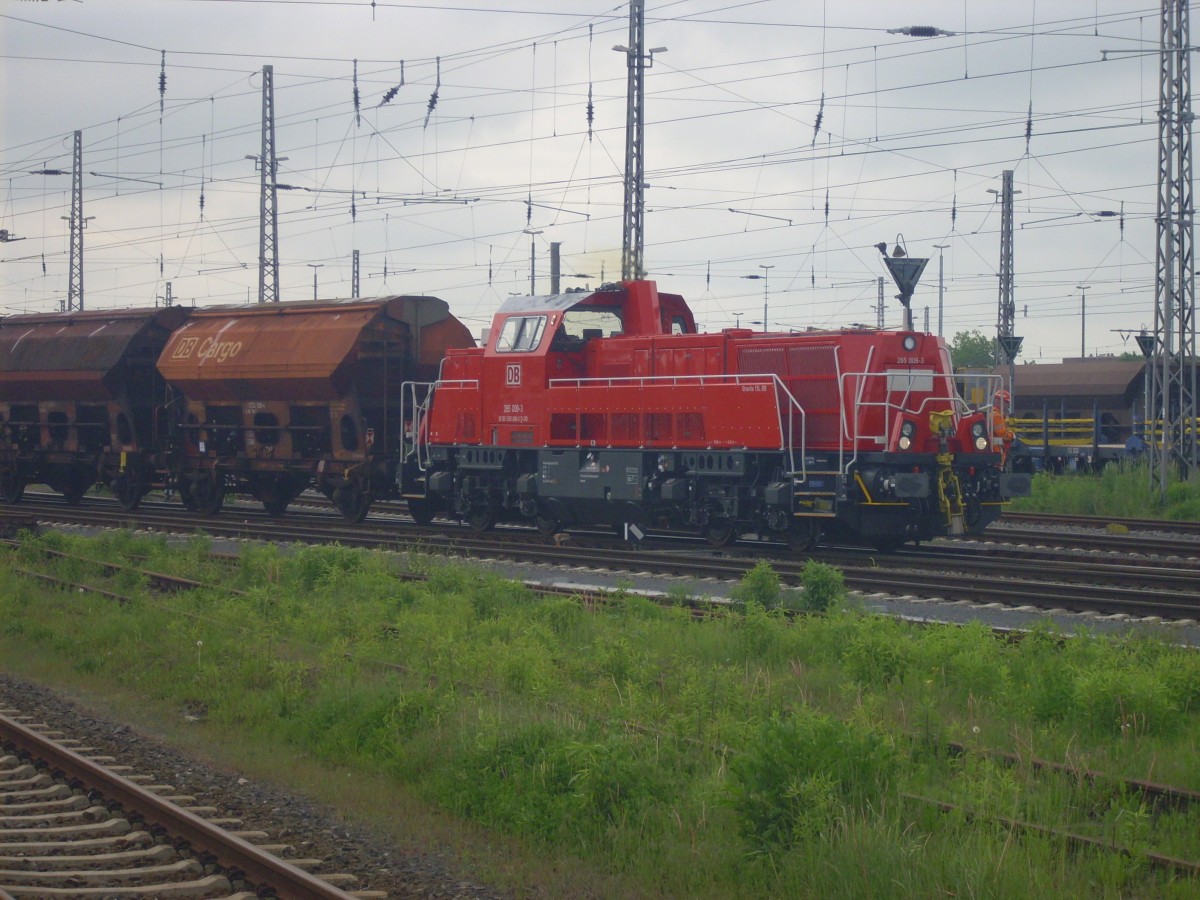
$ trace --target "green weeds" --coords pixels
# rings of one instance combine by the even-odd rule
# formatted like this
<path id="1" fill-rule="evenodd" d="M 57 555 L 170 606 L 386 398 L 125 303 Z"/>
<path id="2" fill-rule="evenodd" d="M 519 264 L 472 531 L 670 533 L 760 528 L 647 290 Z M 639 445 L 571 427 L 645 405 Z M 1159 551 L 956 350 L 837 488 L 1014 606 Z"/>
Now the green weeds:
<path id="1" fill-rule="evenodd" d="M 44 557 L 42 547 L 168 572 L 181 570 L 215 587 L 163 596 L 130 581 L 131 602 L 120 606 L 87 592 L 48 590 L 0 566 L 0 656 L 12 667 L 57 662 L 65 676 L 118 685 L 171 708 L 201 712 L 213 734 L 375 775 L 427 802 L 563 857 L 577 856 L 642 885 L 647 895 L 812 897 L 1077 894 L 1184 896 L 1197 885 L 1172 881 L 1133 861 L 1086 853 L 994 824 L 998 817 L 1020 818 L 1200 860 L 1196 814 L 1157 811 L 1109 786 L 997 762 L 980 751 L 1000 749 L 1193 788 L 1200 786 L 1200 662 L 1189 652 L 1152 638 L 1065 638 L 1046 628 L 1010 644 L 982 627 L 920 628 L 849 609 L 838 571 L 810 562 L 795 593 L 761 562 L 735 590 L 742 605 L 727 614 L 693 619 L 682 596 L 662 607 L 626 591 L 593 611 L 565 598 L 539 598 L 519 585 L 426 558 L 366 554 L 340 547 L 248 548 L 234 569 L 213 560 L 203 539 L 181 548 L 127 534 L 101 540 L 48 535 L 27 541 L 6 559 L 106 588 L 120 580 L 92 564 Z M 906 795 L 948 801 L 971 813 L 944 814 Z M 945 751 L 948 740 L 978 751 L 954 758 Z"/>
<path id="2" fill-rule="evenodd" d="M 1060 475 L 1038 473 L 1033 478 L 1031 496 L 1014 501 L 1011 508 L 1015 511 L 1134 518 L 1157 518 L 1180 521 L 1200 521 L 1200 481 L 1194 476 L 1190 481 L 1173 483 L 1168 486 L 1165 500 L 1151 490 L 1148 465 L 1144 462 L 1107 465 L 1099 475 L 1072 474 Z"/>

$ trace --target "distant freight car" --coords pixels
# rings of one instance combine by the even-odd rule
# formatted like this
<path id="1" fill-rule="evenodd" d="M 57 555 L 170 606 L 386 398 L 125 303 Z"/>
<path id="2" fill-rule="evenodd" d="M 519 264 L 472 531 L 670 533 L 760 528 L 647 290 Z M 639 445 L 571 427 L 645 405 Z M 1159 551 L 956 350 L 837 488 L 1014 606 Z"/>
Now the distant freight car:
<path id="1" fill-rule="evenodd" d="M 156 360 L 171 334 L 188 316 L 187 308 L 112 310 L 14 316 L 0 319 L 0 498 L 9 503 L 19 502 L 28 483 L 43 483 L 62 493 L 68 503 L 76 505 L 94 483 L 110 484 L 126 509 L 135 509 L 147 489 L 164 485 L 173 426 L 170 390 L 155 369 Z"/>
<path id="2" fill-rule="evenodd" d="M 884 549 L 939 535 L 980 530 L 997 517 L 1006 498 L 1029 491 L 1029 477 L 1003 471 L 989 415 L 968 408 L 956 391 L 948 352 L 939 338 L 928 334 L 857 329 L 796 333 L 759 333 L 737 329 L 701 335 L 683 298 L 658 292 L 654 282 L 629 282 L 593 293 L 511 298 L 496 315 L 486 347 L 450 351 L 417 426 L 417 494 L 408 503 L 419 522 L 441 513 L 465 519 L 475 530 L 487 530 L 499 519 L 530 521 L 546 532 L 575 524 L 609 524 L 638 532 L 648 526 L 699 532 L 717 546 L 751 534 L 809 548 L 824 535 L 864 539 Z"/>
<path id="3" fill-rule="evenodd" d="M 280 515 L 305 488 L 318 487 L 350 521 L 361 521 L 374 499 L 396 494 L 398 469 L 405 453 L 404 422 L 414 415 L 403 411 L 403 383 L 434 379 L 446 350 L 475 345 L 467 329 L 451 315 L 445 302 L 434 297 L 396 296 L 382 299 L 291 303 L 195 309 L 159 354 L 158 371 L 183 398 L 179 424 L 181 451 L 175 476 L 183 503 L 207 516 L 218 512 L 228 491 L 244 492 L 260 500 L 271 515 Z"/>

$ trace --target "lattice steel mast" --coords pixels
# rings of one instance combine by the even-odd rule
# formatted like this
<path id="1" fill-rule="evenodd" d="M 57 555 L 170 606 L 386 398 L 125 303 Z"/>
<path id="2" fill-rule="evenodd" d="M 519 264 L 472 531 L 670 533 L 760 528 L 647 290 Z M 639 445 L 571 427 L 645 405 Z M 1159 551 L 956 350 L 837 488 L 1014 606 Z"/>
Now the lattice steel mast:
<path id="1" fill-rule="evenodd" d="M 627 57 L 627 106 L 625 175 L 622 257 L 622 280 L 631 280 L 644 276 L 643 256 L 644 246 L 644 73 L 643 57 L 644 37 L 644 0 L 630 0 L 629 44 L 625 49 Z"/>
<path id="2" fill-rule="evenodd" d="M 1154 343 L 1151 359 L 1151 391 L 1147 419 L 1160 418 L 1162 425 L 1161 442 L 1151 454 L 1151 486 L 1164 496 L 1173 468 L 1184 479 L 1196 471 L 1197 457 L 1196 441 L 1195 306 L 1193 239 L 1194 213 L 1192 188 L 1190 62 L 1188 0 L 1162 0 L 1160 30 L 1160 73 L 1158 202 L 1156 223 L 1157 237 Z"/>
<path id="3" fill-rule="evenodd" d="M 1015 392 L 1015 360 L 1024 339 L 1015 335 L 1014 258 L 1014 207 L 1013 170 L 1003 170 L 1002 175 L 1002 185 L 999 196 L 1001 204 L 1001 234 L 996 352 L 997 366 L 1007 366 L 1009 370 L 1008 385 L 1010 392 Z"/>
<path id="4" fill-rule="evenodd" d="M 278 224 L 277 217 L 277 186 L 276 181 L 278 162 L 276 158 L 273 87 L 273 65 L 264 65 L 262 75 L 262 130 L 261 153 L 258 161 L 261 172 L 260 191 L 259 293 L 258 303 L 279 302 Z"/>
<path id="5" fill-rule="evenodd" d="M 72 203 L 69 221 L 70 233 L 69 264 L 69 284 L 66 311 L 84 310 L 83 247 L 83 234 L 86 223 L 83 214 L 82 168 L 82 131 L 76 130 L 74 135 L 72 182 Z"/>

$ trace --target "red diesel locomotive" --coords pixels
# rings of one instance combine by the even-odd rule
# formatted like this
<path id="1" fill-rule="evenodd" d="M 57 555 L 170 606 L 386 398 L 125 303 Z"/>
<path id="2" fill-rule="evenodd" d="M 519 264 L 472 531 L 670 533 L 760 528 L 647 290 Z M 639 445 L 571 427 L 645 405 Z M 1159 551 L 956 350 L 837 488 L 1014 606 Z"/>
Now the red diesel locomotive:
<path id="1" fill-rule="evenodd" d="M 512 298 L 501 307 L 482 348 L 448 349 L 436 384 L 409 387 L 422 401 L 415 408 L 415 450 L 401 469 L 400 488 L 418 522 L 450 514 L 482 532 L 501 520 L 528 521 L 546 533 L 574 525 L 606 524 L 621 528 L 666 528 L 700 533 L 717 546 L 751 534 L 808 549 L 824 536 L 865 540 L 887 550 L 911 540 L 981 530 L 998 516 L 1006 499 L 1029 492 L 1029 476 L 1003 471 L 989 416 L 966 406 L 956 393 L 948 350 L 936 335 L 862 329 L 763 334 L 737 328 L 701 335 L 684 300 L 640 280 L 585 293 Z"/>

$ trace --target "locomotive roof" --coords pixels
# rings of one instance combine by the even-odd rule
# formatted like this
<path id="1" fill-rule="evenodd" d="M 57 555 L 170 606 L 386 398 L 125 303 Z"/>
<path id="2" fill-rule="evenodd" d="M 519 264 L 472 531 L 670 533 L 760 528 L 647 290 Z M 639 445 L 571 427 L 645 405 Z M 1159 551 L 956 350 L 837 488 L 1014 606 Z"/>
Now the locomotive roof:
<path id="1" fill-rule="evenodd" d="M 570 292 L 553 295 L 533 296 L 511 296 L 499 307 L 498 313 L 564 311 L 592 298 L 601 292 Z M 620 300 L 623 295 L 614 293 L 614 297 Z"/>

